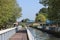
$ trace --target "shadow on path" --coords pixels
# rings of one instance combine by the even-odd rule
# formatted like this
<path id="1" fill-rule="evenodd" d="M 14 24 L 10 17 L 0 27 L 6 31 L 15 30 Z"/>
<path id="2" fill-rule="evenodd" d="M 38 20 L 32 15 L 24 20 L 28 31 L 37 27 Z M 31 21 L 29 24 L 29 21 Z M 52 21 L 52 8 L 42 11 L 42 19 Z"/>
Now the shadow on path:
<path id="1" fill-rule="evenodd" d="M 20 30 L 16 33 L 27 33 L 27 30 Z"/>

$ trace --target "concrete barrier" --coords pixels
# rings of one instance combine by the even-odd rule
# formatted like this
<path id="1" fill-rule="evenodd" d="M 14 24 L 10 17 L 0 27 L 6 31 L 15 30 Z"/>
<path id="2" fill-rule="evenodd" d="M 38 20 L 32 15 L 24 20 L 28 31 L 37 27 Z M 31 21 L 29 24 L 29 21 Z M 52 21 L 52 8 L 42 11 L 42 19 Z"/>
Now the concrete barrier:
<path id="1" fill-rule="evenodd" d="M 28 28 L 26 28 L 27 30 L 27 32 L 29 40 L 36 40 Z"/>

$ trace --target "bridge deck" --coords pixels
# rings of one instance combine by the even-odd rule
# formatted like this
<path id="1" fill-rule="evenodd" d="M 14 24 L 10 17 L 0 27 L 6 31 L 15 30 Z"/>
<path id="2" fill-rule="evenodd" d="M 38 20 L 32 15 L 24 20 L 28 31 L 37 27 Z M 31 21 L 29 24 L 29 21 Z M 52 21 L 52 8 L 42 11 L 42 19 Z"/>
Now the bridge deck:
<path id="1" fill-rule="evenodd" d="M 9 39 L 11 40 L 28 40 L 27 33 L 27 31 L 25 30 L 21 30 L 19 31 L 14 35 Z"/>

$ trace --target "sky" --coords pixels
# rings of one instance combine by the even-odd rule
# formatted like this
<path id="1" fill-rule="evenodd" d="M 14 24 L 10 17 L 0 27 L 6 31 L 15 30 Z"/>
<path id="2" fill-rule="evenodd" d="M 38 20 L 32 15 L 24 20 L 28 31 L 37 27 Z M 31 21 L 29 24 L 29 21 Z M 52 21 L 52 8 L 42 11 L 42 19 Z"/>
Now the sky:
<path id="1" fill-rule="evenodd" d="M 18 20 L 17 18 L 17 21 L 21 21 L 22 19 L 26 19 L 27 18 L 31 20 L 34 20 L 35 18 L 36 13 L 38 13 L 38 11 L 44 6 L 38 2 L 40 1 L 38 0 L 17 0 L 17 2 L 22 9 L 22 18 L 21 16 Z"/>

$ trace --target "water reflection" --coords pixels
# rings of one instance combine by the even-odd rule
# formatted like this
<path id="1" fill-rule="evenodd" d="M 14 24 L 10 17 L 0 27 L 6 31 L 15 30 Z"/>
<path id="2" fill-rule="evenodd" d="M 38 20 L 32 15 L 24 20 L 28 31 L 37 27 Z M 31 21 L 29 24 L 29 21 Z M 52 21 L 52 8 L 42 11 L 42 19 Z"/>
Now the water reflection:
<path id="1" fill-rule="evenodd" d="M 41 31 L 33 28 L 29 28 L 29 29 L 33 35 L 36 40 L 60 40 L 60 38 L 57 38 L 53 36 Z"/>

